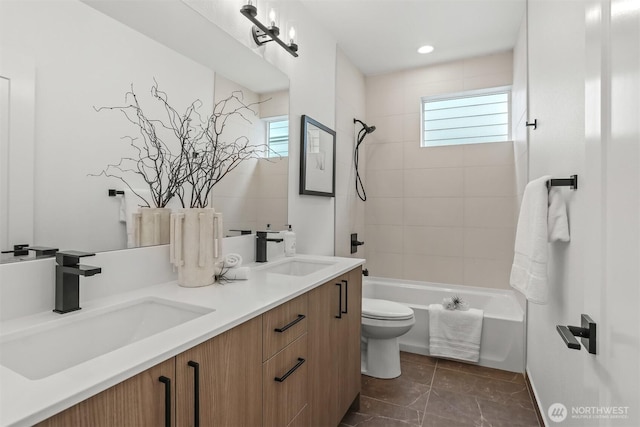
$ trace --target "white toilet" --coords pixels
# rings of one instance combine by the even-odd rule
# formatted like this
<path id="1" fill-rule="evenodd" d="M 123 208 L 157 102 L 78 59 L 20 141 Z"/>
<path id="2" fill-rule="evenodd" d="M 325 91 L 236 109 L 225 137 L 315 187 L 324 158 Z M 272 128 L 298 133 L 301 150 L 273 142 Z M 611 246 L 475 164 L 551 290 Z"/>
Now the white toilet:
<path id="1" fill-rule="evenodd" d="M 386 300 L 366 298 L 362 298 L 362 318 L 361 373 L 375 378 L 390 379 L 401 375 L 398 337 L 408 332 L 415 323 L 414 313 L 412 309 L 402 304 Z"/>

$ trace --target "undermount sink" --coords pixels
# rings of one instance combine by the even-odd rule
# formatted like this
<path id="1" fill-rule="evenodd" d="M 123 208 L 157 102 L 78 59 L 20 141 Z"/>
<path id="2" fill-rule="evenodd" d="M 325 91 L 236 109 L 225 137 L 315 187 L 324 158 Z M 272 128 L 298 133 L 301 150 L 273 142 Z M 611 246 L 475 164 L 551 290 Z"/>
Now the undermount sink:
<path id="1" fill-rule="evenodd" d="M 295 276 L 305 276 L 316 272 L 326 268 L 334 264 L 335 263 L 306 260 L 292 259 L 288 259 L 283 261 L 277 261 L 273 264 L 262 267 L 259 267 L 259 271 L 276 274 L 279 274 Z"/>
<path id="2" fill-rule="evenodd" d="M 44 325 L 0 337 L 0 364 L 9 369 L 31 380 L 41 379 L 174 327 L 214 311 L 215 310 L 151 297 L 132 301 L 103 309 L 97 309 L 85 313 L 79 312 L 70 317 L 55 320 Z"/>

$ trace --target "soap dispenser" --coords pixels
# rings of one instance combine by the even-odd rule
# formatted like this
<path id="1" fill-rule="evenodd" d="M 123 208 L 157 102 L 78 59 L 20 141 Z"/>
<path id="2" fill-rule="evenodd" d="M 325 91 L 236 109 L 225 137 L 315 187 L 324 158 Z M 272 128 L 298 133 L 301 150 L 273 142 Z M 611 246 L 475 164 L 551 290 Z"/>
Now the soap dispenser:
<path id="1" fill-rule="evenodd" d="M 284 248 L 285 256 L 290 257 L 296 255 L 296 237 L 295 233 L 292 229 L 292 225 L 288 224 L 288 230 L 284 232 Z"/>

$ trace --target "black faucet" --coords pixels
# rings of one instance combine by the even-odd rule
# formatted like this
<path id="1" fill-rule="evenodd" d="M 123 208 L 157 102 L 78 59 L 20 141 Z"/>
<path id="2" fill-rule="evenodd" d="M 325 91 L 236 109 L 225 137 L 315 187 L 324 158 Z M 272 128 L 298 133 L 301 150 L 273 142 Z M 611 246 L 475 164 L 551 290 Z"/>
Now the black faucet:
<path id="1" fill-rule="evenodd" d="M 276 231 L 256 231 L 256 262 L 267 262 L 267 242 L 283 242 L 283 238 L 267 238 L 267 233 L 279 233 Z"/>
<path id="2" fill-rule="evenodd" d="M 62 314 L 81 309 L 79 306 L 79 276 L 89 277 L 101 273 L 101 268 L 79 264 L 80 258 L 95 255 L 94 253 L 90 253 L 77 251 L 56 252 L 56 272 L 55 295 L 55 307 L 54 312 Z"/>

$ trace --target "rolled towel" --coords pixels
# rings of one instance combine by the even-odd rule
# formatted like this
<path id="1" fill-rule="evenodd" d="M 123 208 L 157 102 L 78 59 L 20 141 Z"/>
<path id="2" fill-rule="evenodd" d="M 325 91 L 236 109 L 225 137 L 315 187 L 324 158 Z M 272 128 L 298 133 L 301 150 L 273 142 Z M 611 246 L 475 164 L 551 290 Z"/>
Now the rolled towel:
<path id="1" fill-rule="evenodd" d="M 220 277 L 221 280 L 248 280 L 249 278 L 251 269 L 248 267 L 238 267 L 234 268 L 224 269 Z"/>
<path id="2" fill-rule="evenodd" d="M 241 255 L 236 253 L 231 253 L 226 255 L 223 262 L 224 262 L 224 267 L 231 268 L 233 268 L 240 267 L 243 261 L 243 259 Z"/>

